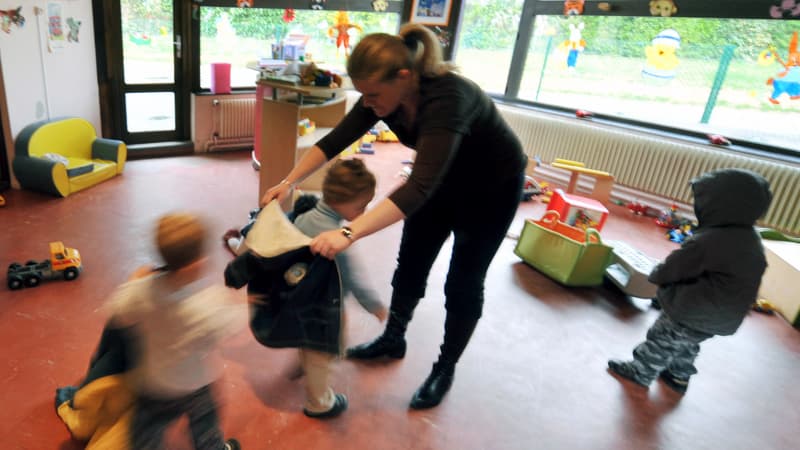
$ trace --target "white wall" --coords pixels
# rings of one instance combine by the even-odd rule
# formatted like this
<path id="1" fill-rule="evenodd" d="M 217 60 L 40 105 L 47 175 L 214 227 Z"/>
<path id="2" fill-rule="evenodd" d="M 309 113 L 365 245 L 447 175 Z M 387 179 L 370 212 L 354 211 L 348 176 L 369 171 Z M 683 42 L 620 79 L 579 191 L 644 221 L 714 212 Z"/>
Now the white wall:
<path id="1" fill-rule="evenodd" d="M 78 116 L 89 120 L 99 132 L 101 127 L 91 0 L 63 0 L 57 1 L 35 0 L 0 0 L 0 10 L 15 9 L 22 5 L 21 15 L 26 19 L 24 26 L 11 25 L 8 33 L 0 31 L 0 57 L 4 78 L 11 138 L 15 139 L 21 129 L 32 122 L 60 116 Z M 47 10 L 49 4 L 60 5 L 62 27 L 65 39 L 59 43 L 49 43 Z M 66 22 L 69 17 L 81 22 L 77 42 L 68 42 L 66 38 L 69 28 Z M 9 163 L 13 158 L 13 148 L 7 148 Z M 40 10 L 40 14 L 35 14 L 35 8 Z"/>

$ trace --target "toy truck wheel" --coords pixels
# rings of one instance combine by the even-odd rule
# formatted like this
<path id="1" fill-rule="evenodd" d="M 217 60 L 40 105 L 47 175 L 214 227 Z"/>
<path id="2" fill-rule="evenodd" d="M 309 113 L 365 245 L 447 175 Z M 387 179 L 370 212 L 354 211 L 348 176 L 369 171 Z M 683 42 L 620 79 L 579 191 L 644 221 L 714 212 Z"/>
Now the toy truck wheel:
<path id="1" fill-rule="evenodd" d="M 41 281 L 39 277 L 34 275 L 35 276 L 30 276 L 25 279 L 25 285 L 29 287 L 35 287 L 39 285 Z"/>
<path id="2" fill-rule="evenodd" d="M 79 274 L 78 270 L 75 268 L 69 268 L 65 270 L 63 275 L 65 280 L 69 281 L 73 280 L 77 278 Z"/>
<path id="3" fill-rule="evenodd" d="M 12 290 L 16 290 L 21 288 L 23 284 L 22 280 L 18 278 L 14 277 L 12 277 L 8 279 L 7 284 L 9 289 Z"/>

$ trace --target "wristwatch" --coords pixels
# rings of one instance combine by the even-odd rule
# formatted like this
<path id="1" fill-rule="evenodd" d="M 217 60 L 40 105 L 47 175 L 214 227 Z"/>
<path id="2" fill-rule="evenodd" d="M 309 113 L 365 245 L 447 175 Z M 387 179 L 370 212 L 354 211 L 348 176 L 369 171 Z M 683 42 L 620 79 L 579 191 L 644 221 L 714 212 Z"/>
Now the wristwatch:
<path id="1" fill-rule="evenodd" d="M 353 240 L 353 233 L 350 227 L 347 226 L 343 226 L 340 230 L 340 231 L 344 237 L 345 236 L 348 240 Z"/>

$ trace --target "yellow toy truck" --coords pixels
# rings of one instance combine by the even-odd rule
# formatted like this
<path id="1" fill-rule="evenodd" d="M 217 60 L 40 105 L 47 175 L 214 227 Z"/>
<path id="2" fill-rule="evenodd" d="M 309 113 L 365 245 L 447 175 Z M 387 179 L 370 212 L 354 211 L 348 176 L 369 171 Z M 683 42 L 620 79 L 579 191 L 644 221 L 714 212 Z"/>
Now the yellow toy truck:
<path id="1" fill-rule="evenodd" d="M 9 289 L 14 290 L 19 289 L 24 286 L 31 287 L 36 287 L 45 279 L 53 279 L 61 277 L 69 281 L 76 279 L 82 270 L 82 264 L 80 255 L 77 249 L 65 247 L 62 242 L 57 241 L 49 243 L 50 259 L 42 262 L 31 260 L 24 265 L 14 262 L 9 265 L 7 273 L 7 284 Z"/>

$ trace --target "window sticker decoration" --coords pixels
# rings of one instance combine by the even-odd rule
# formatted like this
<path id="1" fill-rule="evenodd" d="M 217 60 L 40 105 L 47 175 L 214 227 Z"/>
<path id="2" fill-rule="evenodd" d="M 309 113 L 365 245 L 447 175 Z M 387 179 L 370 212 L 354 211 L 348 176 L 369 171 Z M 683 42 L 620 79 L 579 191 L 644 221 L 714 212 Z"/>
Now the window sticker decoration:
<path id="1" fill-rule="evenodd" d="M 374 12 L 385 12 L 388 7 L 388 1 L 386 0 L 375 0 L 371 1 L 371 3 L 372 8 L 373 7 Z"/>
<path id="2" fill-rule="evenodd" d="M 783 61 L 779 54 L 773 49 L 771 49 L 775 59 L 786 69 L 773 77 L 767 80 L 767 85 L 772 85 L 773 91 L 771 95 L 768 99 L 771 103 L 776 105 L 780 103 L 779 97 L 785 94 L 792 100 L 800 100 L 800 52 L 798 52 L 798 32 L 794 32 L 790 40 L 789 49 L 789 54 L 786 61 Z"/>
<path id="3" fill-rule="evenodd" d="M 67 41 L 77 43 L 79 42 L 79 33 L 82 22 L 72 17 L 70 17 L 65 20 L 69 29 L 67 36 Z"/>
<path id="4" fill-rule="evenodd" d="M 63 27 L 62 12 L 62 5 L 58 2 L 51 2 L 47 4 L 48 34 L 50 47 L 51 49 L 64 47 L 63 45 L 65 38 Z"/>
<path id="5" fill-rule="evenodd" d="M 343 50 L 345 58 L 349 57 L 350 51 L 350 40 L 351 34 L 363 31 L 363 28 L 359 25 L 349 21 L 349 17 L 346 11 L 338 11 L 335 16 L 334 24 L 328 29 L 328 36 L 334 39 L 337 51 L 337 57 L 339 55 L 340 50 Z"/>
<path id="6" fill-rule="evenodd" d="M 559 45 L 559 49 L 566 54 L 566 66 L 568 70 L 575 70 L 579 54 L 584 51 L 586 44 L 585 40 L 582 37 L 582 32 L 584 28 L 584 23 L 582 22 L 577 24 L 569 23 L 570 37 Z"/>
<path id="7" fill-rule="evenodd" d="M 11 30 L 11 25 L 14 25 L 19 28 L 23 27 L 25 23 L 25 19 L 21 12 L 22 6 L 20 6 L 15 9 L 0 10 L 0 26 L 4 32 L 10 34 Z"/>
<path id="8" fill-rule="evenodd" d="M 642 71 L 642 76 L 665 80 L 669 80 L 675 77 L 677 67 L 679 62 L 676 52 L 680 47 L 681 42 L 681 38 L 678 32 L 673 29 L 667 29 L 660 32 L 656 37 L 652 39 L 651 44 L 645 48 L 646 61 L 645 66 Z"/>
<path id="9" fill-rule="evenodd" d="M 800 0 L 782 0 L 780 5 L 773 5 L 770 9 L 770 17 L 778 19 L 787 19 L 795 17 L 800 17 Z"/>
<path id="10" fill-rule="evenodd" d="M 251 8 L 253 5 L 253 0 L 237 0 L 237 7 L 242 8 Z"/>
<path id="11" fill-rule="evenodd" d="M 584 11 L 584 6 L 585 0 L 566 0 L 564 3 L 564 15 L 568 16 L 577 15 L 582 15 Z"/>
<path id="12" fill-rule="evenodd" d="M 310 3 L 310 9 L 315 10 L 324 10 L 325 8 L 326 0 L 311 0 Z"/>
<path id="13" fill-rule="evenodd" d="M 677 6 L 673 0 L 651 0 L 649 4 L 651 16 L 670 17 L 678 12 Z"/>

